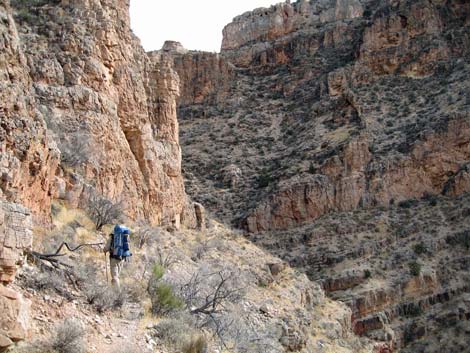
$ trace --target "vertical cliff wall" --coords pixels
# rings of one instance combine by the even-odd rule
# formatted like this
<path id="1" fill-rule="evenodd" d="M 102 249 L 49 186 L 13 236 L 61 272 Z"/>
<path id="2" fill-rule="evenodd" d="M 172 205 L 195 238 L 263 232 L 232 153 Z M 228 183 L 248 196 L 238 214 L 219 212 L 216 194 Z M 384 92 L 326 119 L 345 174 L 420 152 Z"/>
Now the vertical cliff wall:
<path id="1" fill-rule="evenodd" d="M 179 223 L 184 212 L 189 223 L 193 222 L 193 211 L 188 205 L 181 174 L 181 150 L 179 145 L 176 100 L 179 94 L 179 79 L 169 65 L 151 62 L 130 30 L 128 1 L 38 1 L 28 4 L 22 1 L 12 1 L 12 10 L 5 0 L 2 9 L 4 17 L 2 27 L 8 40 L 2 53 L 3 85 L 9 85 L 2 92 L 2 113 L 5 117 L 2 127 L 2 165 L 5 169 L 2 179 L 3 195 L 9 200 L 22 202 L 36 214 L 47 217 L 50 210 L 50 200 L 55 197 L 67 198 L 72 204 L 79 205 L 88 192 L 100 193 L 111 200 L 124 202 L 126 214 L 135 219 L 145 219 L 153 223 Z"/>

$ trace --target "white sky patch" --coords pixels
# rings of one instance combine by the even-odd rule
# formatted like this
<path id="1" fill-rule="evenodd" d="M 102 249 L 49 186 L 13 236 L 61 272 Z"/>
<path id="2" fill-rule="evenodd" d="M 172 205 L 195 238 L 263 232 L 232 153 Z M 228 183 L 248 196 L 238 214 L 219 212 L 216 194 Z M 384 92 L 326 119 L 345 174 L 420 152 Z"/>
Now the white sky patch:
<path id="1" fill-rule="evenodd" d="M 186 49 L 219 52 L 222 40 L 222 30 L 224 26 L 231 22 L 233 18 L 245 12 L 260 7 L 269 7 L 283 0 L 152 0 L 130 0 L 131 26 L 134 32 L 140 39 L 143 46 L 146 51 L 156 50 L 161 48 L 165 40 L 172 40 L 181 42 Z"/>

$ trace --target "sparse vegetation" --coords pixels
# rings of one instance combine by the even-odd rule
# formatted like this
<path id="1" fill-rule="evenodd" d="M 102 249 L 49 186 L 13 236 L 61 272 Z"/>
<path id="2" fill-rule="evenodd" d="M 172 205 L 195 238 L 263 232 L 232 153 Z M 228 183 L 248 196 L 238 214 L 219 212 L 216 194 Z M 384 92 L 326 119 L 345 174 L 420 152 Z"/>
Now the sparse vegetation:
<path id="1" fill-rule="evenodd" d="M 200 335 L 196 336 L 192 336 L 189 341 L 184 344 L 182 348 L 182 352 L 185 353 L 206 353 L 208 348 L 207 342 L 205 337 L 203 335 Z"/>
<path id="2" fill-rule="evenodd" d="M 166 269 L 161 264 L 155 264 L 152 273 L 147 289 L 152 303 L 152 313 L 156 315 L 165 315 L 179 310 L 183 308 L 184 304 L 183 300 L 177 296 L 173 287 L 169 284 L 162 281 Z"/>
<path id="3" fill-rule="evenodd" d="M 85 331 L 81 324 L 76 320 L 68 318 L 56 325 L 55 330 L 50 337 L 43 339 L 34 341 L 24 349 L 24 352 L 33 353 L 83 353 L 87 352 L 84 340 Z"/>
<path id="4" fill-rule="evenodd" d="M 452 246 L 461 246 L 467 250 L 469 250 L 470 248 L 470 230 L 466 230 L 447 237 L 446 240 L 447 243 Z"/>
<path id="5" fill-rule="evenodd" d="M 125 287 L 123 287 L 119 290 L 106 284 L 102 284 L 98 282 L 91 281 L 85 285 L 84 293 L 88 303 L 94 306 L 94 307 L 98 312 L 102 313 L 108 310 L 121 308 L 127 299 L 127 293 Z"/>

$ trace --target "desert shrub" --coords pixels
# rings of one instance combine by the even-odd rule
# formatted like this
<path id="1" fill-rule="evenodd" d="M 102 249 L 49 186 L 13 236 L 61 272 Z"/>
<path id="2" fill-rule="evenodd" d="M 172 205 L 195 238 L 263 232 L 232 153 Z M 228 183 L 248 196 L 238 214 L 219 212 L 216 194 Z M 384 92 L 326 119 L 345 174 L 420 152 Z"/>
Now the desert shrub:
<path id="1" fill-rule="evenodd" d="M 470 250 L 470 230 L 466 230 L 461 232 L 460 232 L 453 235 L 449 236 L 446 237 L 446 241 L 449 245 L 454 246 L 461 246 L 468 250 L 469 248 Z"/>
<path id="2" fill-rule="evenodd" d="M 92 281 L 86 285 L 84 292 L 86 298 L 89 304 L 93 305 L 97 311 L 101 313 L 107 310 L 121 308 L 124 304 L 128 298 L 128 294 L 124 286 L 119 289 L 105 285 L 101 285 L 94 281 Z"/>
<path id="3" fill-rule="evenodd" d="M 427 249 L 424 243 L 420 242 L 420 243 L 414 245 L 413 249 L 416 255 L 420 255 L 426 253 L 427 251 Z"/>
<path id="4" fill-rule="evenodd" d="M 262 174 L 258 177 L 257 181 L 259 189 L 260 188 L 264 188 L 268 186 L 272 181 L 273 180 L 271 175 L 266 174 Z"/>
<path id="5" fill-rule="evenodd" d="M 156 325 L 154 335 L 167 346 L 181 352 L 185 352 L 182 347 L 186 346 L 189 350 L 191 347 L 191 338 L 197 336 L 197 332 L 193 318 L 187 313 L 180 312 L 169 318 L 165 318 Z"/>
<path id="6" fill-rule="evenodd" d="M 404 200 L 399 202 L 398 205 L 401 208 L 407 209 L 413 207 L 417 205 L 418 201 L 415 199 L 407 199 L 409 200 Z"/>
<path id="7" fill-rule="evenodd" d="M 169 284 L 162 281 L 162 279 L 165 273 L 165 268 L 161 263 L 156 263 L 153 268 L 151 277 L 149 280 L 147 290 L 151 300 L 152 306 L 152 313 L 159 315 L 165 315 L 183 308 L 184 302 L 176 295 L 173 287 Z"/>
<path id="8" fill-rule="evenodd" d="M 144 226 L 146 227 L 142 227 L 136 231 L 131 239 L 131 242 L 132 240 L 134 246 L 140 248 L 138 249 L 142 249 L 145 245 L 145 247 L 150 247 L 156 242 L 157 242 L 160 236 L 160 229 L 152 227 Z"/>
<path id="9" fill-rule="evenodd" d="M 96 230 L 101 230 L 104 225 L 112 223 L 118 221 L 122 218 L 123 214 L 122 203 L 120 202 L 115 203 L 94 191 L 90 191 L 86 200 L 85 208 L 88 214 L 95 224 Z"/>
<path id="10" fill-rule="evenodd" d="M 364 278 L 367 279 L 371 277 L 371 271 L 369 269 L 365 269 L 367 270 L 364 270 Z"/>
<path id="11" fill-rule="evenodd" d="M 172 312 L 182 309 L 184 305 L 182 299 L 177 296 L 172 286 L 166 283 L 159 283 L 151 289 L 149 292 L 151 298 L 152 306 L 152 313 L 159 315 L 166 315 Z"/>
<path id="12" fill-rule="evenodd" d="M 153 268 L 152 274 L 155 280 L 159 280 L 164 276 L 165 272 L 165 268 L 160 264 L 155 264 Z"/>
<path id="13" fill-rule="evenodd" d="M 422 196 L 422 200 L 424 200 L 428 202 L 430 206 L 436 206 L 437 204 L 438 199 L 437 196 L 430 193 L 426 193 Z"/>
<path id="14" fill-rule="evenodd" d="M 422 265 L 415 261 L 413 261 L 408 264 L 410 272 L 411 275 L 415 276 L 419 276 L 421 271 L 421 269 Z"/>
<path id="15" fill-rule="evenodd" d="M 314 174 L 316 173 L 316 169 L 314 164 L 312 163 L 314 162 L 310 162 L 308 171 L 310 174 Z"/>
<path id="16" fill-rule="evenodd" d="M 85 333 L 84 330 L 79 322 L 72 319 L 67 319 L 60 324 L 59 324 L 56 330 L 56 333 L 51 342 L 51 346 L 54 351 L 58 353 L 81 353 L 86 351 L 85 345 L 83 339 Z"/>
<path id="17" fill-rule="evenodd" d="M 207 348 L 207 343 L 206 338 L 202 335 L 197 335 L 199 336 L 194 336 L 192 337 L 183 345 L 182 350 L 183 353 L 203 353 L 207 352 L 208 346 Z"/>
<path id="18" fill-rule="evenodd" d="M 64 285 L 65 278 L 58 272 L 50 270 L 47 270 L 39 273 L 35 276 L 28 277 L 28 283 L 27 283 L 29 287 L 38 290 L 47 290 L 49 289 L 61 291 L 63 289 Z"/>

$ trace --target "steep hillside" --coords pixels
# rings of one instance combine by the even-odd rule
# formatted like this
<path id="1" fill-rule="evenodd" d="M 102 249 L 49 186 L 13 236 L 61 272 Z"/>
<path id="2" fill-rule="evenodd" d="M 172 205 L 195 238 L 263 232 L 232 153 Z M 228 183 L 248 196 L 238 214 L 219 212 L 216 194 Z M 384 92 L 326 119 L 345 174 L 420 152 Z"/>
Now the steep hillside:
<path id="1" fill-rule="evenodd" d="M 439 2 L 336 1 L 312 2 L 300 1 L 293 4 L 281 4 L 240 16 L 227 26 L 220 56 L 200 53 L 175 54 L 175 68 L 193 90 L 185 90 L 179 107 L 184 155 L 190 193 L 220 217 L 253 232 L 286 228 L 313 220 L 330 211 L 382 206 L 412 197 L 421 197 L 425 192 L 457 195 L 469 190 L 469 178 L 466 165 L 469 159 L 469 43 L 469 4 L 461 1 Z"/>

